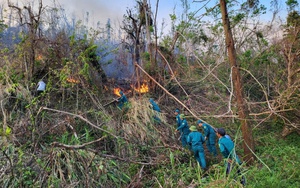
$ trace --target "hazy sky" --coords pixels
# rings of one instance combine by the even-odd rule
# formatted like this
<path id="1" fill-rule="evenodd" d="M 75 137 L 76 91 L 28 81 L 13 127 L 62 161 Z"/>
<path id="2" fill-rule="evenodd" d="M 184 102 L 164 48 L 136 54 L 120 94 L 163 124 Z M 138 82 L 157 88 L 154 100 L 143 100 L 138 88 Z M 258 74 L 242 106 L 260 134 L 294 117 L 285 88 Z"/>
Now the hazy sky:
<path id="1" fill-rule="evenodd" d="M 59 4 L 65 7 L 66 11 L 74 15 L 74 14 L 82 18 L 85 13 L 89 10 L 91 20 L 95 23 L 99 21 L 104 25 L 107 21 L 109 17 L 113 23 L 117 24 L 122 22 L 123 16 L 126 12 L 127 8 L 133 8 L 136 4 L 136 0 L 58 0 Z M 158 9 L 158 15 L 157 21 L 160 26 L 164 18 L 166 23 L 170 23 L 170 16 L 174 11 L 179 13 L 182 9 L 181 0 L 159 0 Z M 151 8 L 154 14 L 155 13 L 157 0 L 146 0 L 151 3 Z M 194 2 L 193 7 L 199 7 Z M 50 2 L 52 0 L 43 0 Z M 188 2 L 192 2 L 192 0 L 188 0 Z"/>
<path id="2" fill-rule="evenodd" d="M 86 12 L 89 11 L 91 16 L 96 19 L 103 20 L 107 20 L 109 17 L 113 20 L 117 20 L 121 21 L 123 16 L 126 12 L 127 7 L 134 7 L 136 0 L 55 0 L 61 5 L 65 8 L 67 12 L 81 16 Z M 175 7 L 175 12 L 178 13 L 182 10 L 182 5 L 181 0 L 159 0 L 158 13 L 158 23 L 163 19 L 169 20 L 169 14 L 173 13 Z M 193 2 L 193 0 L 187 0 L 191 7 L 191 10 L 197 10 L 201 8 L 204 4 L 204 2 L 201 3 L 197 2 Z M 155 11 L 157 0 L 146 0 L 151 3 L 152 11 Z M 210 8 L 220 1 L 218 0 L 206 0 L 209 2 L 208 5 Z M 260 2 L 269 8 L 270 0 L 263 0 Z M 45 4 L 54 1 L 52 0 L 44 0 Z M 280 1 L 283 7 L 285 0 Z"/>
<path id="3" fill-rule="evenodd" d="M 107 21 L 109 17 L 111 19 L 112 23 L 117 24 L 122 22 L 123 16 L 126 13 L 127 7 L 132 8 L 136 5 L 135 0 L 43 0 L 43 5 L 53 5 L 53 1 L 58 5 L 59 5 L 65 9 L 68 17 L 71 18 L 76 16 L 77 20 L 79 19 L 83 19 L 84 15 L 89 11 L 89 22 L 95 24 L 99 21 L 103 26 Z M 159 0 L 159 5 L 158 18 L 157 20 L 159 24 L 162 22 L 162 18 L 169 22 L 170 18 L 169 19 L 169 14 L 173 13 L 174 8 L 175 6 L 180 9 L 181 5 L 180 0 Z M 22 7 L 21 6 L 28 3 L 34 1 L 37 5 L 38 1 L 36 0 L 9 0 L 14 3 L 18 2 L 18 6 Z M 156 6 L 156 0 L 150 0 L 152 7 L 153 12 Z M 0 5 L 7 5 L 7 0 L 0 0 Z M 188 0 L 191 2 L 193 0 Z"/>
<path id="4" fill-rule="evenodd" d="M 101 25 L 105 25 L 109 17 L 111 20 L 112 24 L 118 24 L 122 22 L 123 16 L 126 12 L 127 7 L 133 8 L 135 4 L 136 0 L 43 0 L 43 5 L 53 5 L 53 2 L 62 6 L 66 11 L 68 17 L 71 18 L 75 15 L 77 19 L 83 19 L 87 12 L 89 12 L 89 23 L 95 26 L 98 21 L 100 21 Z M 158 17 L 157 21 L 159 27 L 164 19 L 168 28 L 170 25 L 170 18 L 169 14 L 172 14 L 175 9 L 175 13 L 179 16 L 182 9 L 181 0 L 159 0 Z M 193 0 L 187 0 L 190 4 L 192 10 L 197 10 L 201 8 L 204 3 L 193 3 Z M 12 2 L 19 2 L 19 7 L 25 2 L 37 2 L 37 0 L 9 0 Z M 152 5 L 151 6 L 152 11 L 155 11 L 156 5 L 156 0 L 147 0 L 148 2 L 150 1 Z M 210 0 L 210 7 L 220 0 Z M 0 0 L 0 5 L 6 4 L 8 0 Z M 263 2 L 268 7 L 270 3 L 267 4 L 265 0 Z M 281 1 L 285 3 L 285 0 Z"/>

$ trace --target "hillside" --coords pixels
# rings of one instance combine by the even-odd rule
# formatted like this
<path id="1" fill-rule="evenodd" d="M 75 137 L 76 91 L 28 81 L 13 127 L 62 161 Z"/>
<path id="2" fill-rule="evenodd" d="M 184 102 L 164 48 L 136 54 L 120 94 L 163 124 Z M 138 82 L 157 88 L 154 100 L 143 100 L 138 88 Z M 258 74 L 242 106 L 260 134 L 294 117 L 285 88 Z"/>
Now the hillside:
<path id="1" fill-rule="evenodd" d="M 240 180 L 246 178 L 246 187 L 300 187 L 300 159 L 300 123 L 299 99 L 300 77 L 299 52 L 300 14 L 296 9 L 298 1 L 286 1 L 288 14 L 284 21 L 277 15 L 276 2 L 272 7 L 274 17 L 267 23 L 259 19 L 265 14 L 266 7 L 258 1 L 246 1 L 240 2 L 220 0 L 219 4 L 209 5 L 204 1 L 198 2 L 206 9 L 203 14 L 193 9 L 187 1 L 181 1 L 183 10 L 180 14 L 171 14 L 171 33 L 160 32 L 153 9 L 145 0 L 136 2 L 136 6 L 128 8 L 119 27 L 109 21 L 104 25 L 89 28 L 89 12 L 84 20 L 70 19 L 59 4 L 49 5 L 40 0 L 36 4 L 24 2 L 20 4 L 9 1 L 0 10 L 0 39 L 0 133 L 1 157 L 0 182 L 3 188 L 20 187 L 120 187 L 124 188 L 157 187 L 177 188 L 210 187 L 243 187 Z M 232 141 L 226 138 L 218 128 L 224 128 Z M 217 150 L 217 157 L 210 153 L 214 145 Z M 225 172 L 229 164 L 233 167 L 230 173 Z M 174 111 L 179 110 L 180 124 Z M 243 163 L 237 165 L 239 157 Z M 215 142 L 208 146 L 207 142 Z M 203 161 L 205 157 L 206 168 Z"/>

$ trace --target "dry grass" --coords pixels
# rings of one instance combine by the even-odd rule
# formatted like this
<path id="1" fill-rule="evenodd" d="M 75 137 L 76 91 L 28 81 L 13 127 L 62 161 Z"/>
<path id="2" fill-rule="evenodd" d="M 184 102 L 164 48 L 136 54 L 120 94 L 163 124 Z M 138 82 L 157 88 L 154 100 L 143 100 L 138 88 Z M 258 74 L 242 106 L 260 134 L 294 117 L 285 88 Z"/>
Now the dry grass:
<path id="1" fill-rule="evenodd" d="M 165 127 L 166 119 L 165 115 L 161 113 L 158 113 L 150 108 L 149 98 L 129 98 L 129 107 L 127 111 L 122 114 L 123 118 L 120 124 L 120 128 L 123 132 L 125 137 L 130 140 L 134 138 L 144 143 L 155 140 L 161 139 L 157 132 L 164 131 L 162 130 L 168 127 Z M 154 116 L 161 118 L 161 123 L 154 122 Z"/>

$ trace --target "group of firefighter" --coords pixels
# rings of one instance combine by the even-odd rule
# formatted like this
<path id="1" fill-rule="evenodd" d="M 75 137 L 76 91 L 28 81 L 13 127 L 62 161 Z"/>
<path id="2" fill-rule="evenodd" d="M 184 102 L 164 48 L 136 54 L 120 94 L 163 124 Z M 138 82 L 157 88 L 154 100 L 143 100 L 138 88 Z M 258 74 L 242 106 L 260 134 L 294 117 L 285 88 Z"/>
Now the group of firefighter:
<path id="1" fill-rule="evenodd" d="M 181 141 L 183 147 L 191 150 L 194 154 L 195 158 L 203 170 L 207 170 L 207 166 L 203 144 L 206 142 L 206 146 L 215 159 L 217 156 L 217 152 L 215 144 L 216 138 L 218 136 L 218 143 L 220 151 L 224 158 L 227 159 L 226 166 L 226 173 L 228 176 L 235 163 L 237 166 L 237 174 L 240 175 L 240 168 L 241 162 L 234 149 L 234 144 L 229 135 L 227 135 L 224 128 L 214 128 L 210 125 L 206 123 L 201 120 L 197 120 L 196 124 L 204 129 L 204 135 L 198 131 L 196 126 L 189 126 L 184 114 L 180 114 L 180 110 L 176 109 L 174 112 L 176 119 L 177 126 L 176 131 L 180 133 L 180 137 Z M 157 114 L 152 115 L 155 122 L 160 123 L 161 121 L 158 115 L 161 111 L 159 107 L 155 101 L 151 97 L 149 100 L 150 104 L 150 108 Z M 128 107 L 128 100 L 125 94 L 121 91 L 119 91 L 120 97 L 116 100 L 118 103 L 118 108 L 121 110 Z M 37 85 L 37 95 L 45 91 L 46 85 L 41 79 Z M 241 176 L 241 184 L 244 185 L 245 184 L 245 180 L 244 176 Z"/>
<path id="2" fill-rule="evenodd" d="M 214 128 L 210 125 L 206 123 L 201 120 L 197 120 L 196 124 L 204 129 L 204 135 L 198 131 L 196 126 L 189 126 L 184 114 L 180 114 L 180 109 L 175 109 L 174 113 L 176 117 L 176 121 L 177 125 L 176 132 L 180 132 L 180 136 L 181 142 L 183 147 L 193 151 L 195 158 L 203 170 L 207 170 L 207 166 L 203 144 L 206 142 L 206 146 L 215 159 L 217 156 L 217 152 L 215 144 L 216 138 L 218 136 L 218 143 L 220 151 L 224 158 L 227 159 L 226 166 L 226 174 L 228 175 L 235 164 L 236 164 L 237 168 L 237 174 L 240 175 L 240 168 L 241 162 L 235 151 L 234 144 L 229 135 L 227 135 L 224 128 Z M 118 107 L 120 110 L 127 109 L 129 104 L 126 95 L 121 91 L 119 91 L 120 96 L 118 99 L 114 99 L 118 102 Z M 160 109 L 156 102 L 151 98 L 149 100 L 150 104 L 150 108 L 156 113 L 152 116 L 155 122 L 160 123 L 161 121 L 159 117 Z M 37 93 L 38 95 L 45 91 L 46 85 L 41 79 L 37 85 Z M 241 184 L 245 186 L 245 178 L 241 174 Z"/>
<path id="3" fill-rule="evenodd" d="M 176 117 L 176 124 L 177 122 L 176 132 L 180 132 L 180 138 L 182 146 L 190 150 L 194 153 L 195 158 L 203 170 L 207 170 L 207 166 L 203 144 L 206 142 L 206 145 L 209 151 L 213 156 L 215 158 L 217 158 L 217 152 L 215 144 L 216 138 L 218 136 L 218 143 L 220 151 L 224 158 L 227 159 L 226 166 L 226 174 L 228 175 L 233 168 L 236 163 L 237 169 L 237 175 L 241 175 L 241 181 L 240 181 L 242 185 L 245 185 L 245 178 L 241 174 L 240 169 L 241 162 L 235 151 L 234 143 L 230 137 L 226 132 L 224 128 L 214 128 L 210 125 L 206 123 L 201 120 L 197 120 L 196 124 L 204 129 L 204 135 L 198 131 L 196 126 L 189 126 L 184 114 L 180 114 L 180 109 L 175 109 L 174 113 Z M 119 109 L 123 109 L 128 104 L 128 100 L 125 95 L 121 90 L 119 93 L 122 96 L 117 100 Z M 161 111 L 159 107 L 151 97 L 149 100 L 151 107 L 155 112 L 160 113 Z M 159 123 L 161 121 L 157 115 L 153 115 L 154 121 Z"/>
<path id="4" fill-rule="evenodd" d="M 226 132 L 224 128 L 214 128 L 210 125 L 206 123 L 201 120 L 197 120 L 196 124 L 200 127 L 202 127 L 204 131 L 204 135 L 198 131 L 196 126 L 189 126 L 184 114 L 180 114 L 180 109 L 175 109 L 174 113 L 176 117 L 176 121 L 177 125 L 176 132 L 180 132 L 180 136 L 181 142 L 183 147 L 193 151 L 195 158 L 203 170 L 206 170 L 207 166 L 203 144 L 206 142 L 206 146 L 209 151 L 215 159 L 217 156 L 217 152 L 215 144 L 216 138 L 218 136 L 218 143 L 220 151 L 223 156 L 226 160 L 226 173 L 228 176 L 235 164 L 237 167 L 237 175 L 241 175 L 241 179 L 240 183 L 245 186 L 245 178 L 241 174 L 240 167 L 242 163 L 236 153 L 234 147 L 234 143 L 230 137 Z"/>

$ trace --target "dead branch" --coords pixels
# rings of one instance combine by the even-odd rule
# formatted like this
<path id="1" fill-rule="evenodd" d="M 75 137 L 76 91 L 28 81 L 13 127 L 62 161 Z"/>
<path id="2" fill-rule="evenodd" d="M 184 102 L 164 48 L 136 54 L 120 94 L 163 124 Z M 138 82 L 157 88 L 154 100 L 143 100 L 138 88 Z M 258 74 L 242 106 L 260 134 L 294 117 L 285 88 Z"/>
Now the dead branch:
<path id="1" fill-rule="evenodd" d="M 146 163 L 148 162 L 144 162 L 134 161 L 130 159 L 118 157 L 118 156 L 111 155 L 99 153 L 100 152 L 89 148 L 87 149 L 90 151 L 96 153 L 100 156 L 106 158 L 115 159 L 120 161 L 132 163 L 136 164 L 145 165 L 157 165 L 161 163 L 150 162 Z"/>
<path id="2" fill-rule="evenodd" d="M 8 7 L 13 8 L 11 9 L 16 9 L 20 20 L 20 23 L 22 26 L 23 22 L 22 12 L 21 8 L 18 7 L 14 5 L 8 0 Z"/>
<path id="3" fill-rule="evenodd" d="M 160 84 L 151 76 L 139 65 L 136 62 L 135 65 L 137 67 L 143 72 L 155 83 L 162 89 L 170 96 L 173 98 L 186 109 L 196 118 L 199 119 L 197 115 L 196 115 L 183 103 L 173 95 Z"/>
<path id="4" fill-rule="evenodd" d="M 113 99 L 113 100 L 103 105 L 103 107 L 107 106 L 117 101 L 117 99 Z"/>
<path id="5" fill-rule="evenodd" d="M 136 173 L 136 174 L 126 188 L 138 187 L 142 186 L 140 184 L 140 182 L 142 178 L 142 173 L 144 168 L 144 164 L 139 171 L 139 172 Z"/>
<path id="6" fill-rule="evenodd" d="M 259 113 L 251 113 L 248 115 L 253 116 L 258 116 L 263 115 L 270 114 L 274 113 L 275 114 L 283 112 L 292 111 L 296 109 L 282 109 L 284 110 L 273 111 L 275 110 L 269 111 L 267 111 Z"/>
<path id="7" fill-rule="evenodd" d="M 3 126 L 3 130 L 4 132 L 7 128 L 7 122 L 6 111 L 3 106 L 3 100 L 8 99 L 6 98 L 2 100 L 1 99 L 0 105 L 1 103 L 1 110 L 3 114 L 3 125 L 2 128 Z"/>
<path id="8" fill-rule="evenodd" d="M 9 164 L 11 168 L 10 167 L 11 172 L 11 176 L 14 177 L 14 170 L 13 166 L 14 166 L 12 161 L 10 157 L 7 155 L 6 150 L 3 150 L 3 154 L 7 159 L 9 162 Z"/>
<path id="9" fill-rule="evenodd" d="M 56 142 L 53 142 L 51 145 L 54 147 L 61 147 L 67 149 L 82 149 L 89 145 L 93 144 L 102 140 L 108 136 L 104 136 L 96 140 L 80 145 L 68 145 Z"/>
<path id="10" fill-rule="evenodd" d="M 169 63 L 162 53 L 161 52 L 161 51 L 157 49 L 157 50 L 160 55 L 164 60 L 168 66 L 168 67 L 171 72 L 172 76 L 182 90 L 183 90 L 187 97 L 190 96 L 188 94 L 179 82 L 176 77 Z"/>
<path id="11" fill-rule="evenodd" d="M 54 109 L 53 109 L 46 107 L 41 107 L 42 110 L 46 110 L 56 112 L 70 115 L 78 118 L 84 121 L 94 128 L 95 128 L 109 134 L 114 137 L 117 138 L 121 138 L 108 131 L 103 129 L 96 125 L 95 125 L 85 118 L 80 115 L 71 113 L 70 112 L 62 111 Z M 128 139 L 121 137 L 126 140 Z"/>

